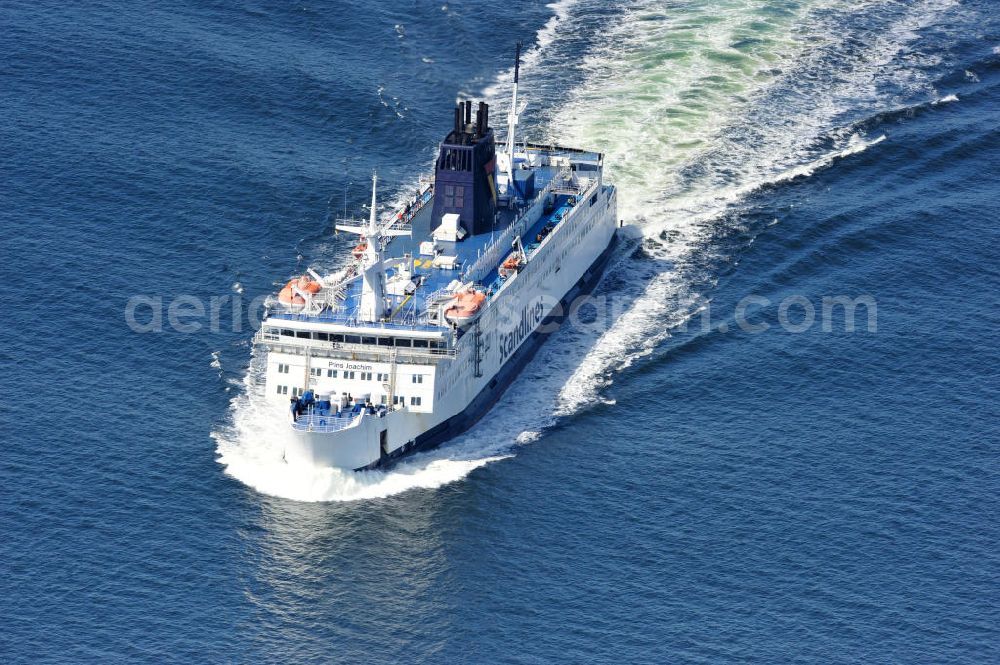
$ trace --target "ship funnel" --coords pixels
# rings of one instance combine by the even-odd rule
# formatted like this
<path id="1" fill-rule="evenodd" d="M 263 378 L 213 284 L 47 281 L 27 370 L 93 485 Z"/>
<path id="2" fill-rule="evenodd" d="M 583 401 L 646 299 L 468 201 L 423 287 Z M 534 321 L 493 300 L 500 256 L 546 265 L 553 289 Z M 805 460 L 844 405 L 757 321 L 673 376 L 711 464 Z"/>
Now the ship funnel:
<path id="1" fill-rule="evenodd" d="M 454 213 L 459 215 L 460 224 L 469 235 L 492 231 L 496 204 L 495 173 L 495 144 L 493 131 L 489 126 L 488 104 L 479 101 L 474 124 L 472 115 L 473 101 L 459 101 L 454 110 L 454 127 L 441 144 L 435 171 L 435 193 L 431 224 L 431 231 L 440 226 L 443 215 Z"/>
<path id="2" fill-rule="evenodd" d="M 485 134 L 485 129 L 488 125 L 488 114 L 486 102 L 480 102 L 478 108 L 476 116 L 476 135 L 481 136 Z"/>

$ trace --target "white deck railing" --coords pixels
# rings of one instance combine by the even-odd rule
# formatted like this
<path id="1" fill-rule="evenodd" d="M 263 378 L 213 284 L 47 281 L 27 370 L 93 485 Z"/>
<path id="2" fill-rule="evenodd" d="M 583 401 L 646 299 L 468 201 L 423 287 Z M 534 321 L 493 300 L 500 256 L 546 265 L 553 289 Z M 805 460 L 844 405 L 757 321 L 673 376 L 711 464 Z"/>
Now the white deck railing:
<path id="1" fill-rule="evenodd" d="M 361 412 L 354 416 L 349 415 L 329 415 L 307 414 L 301 415 L 297 417 L 293 424 L 293 428 L 298 431 L 303 431 L 323 433 L 331 433 L 352 427 L 359 424 L 365 413 Z"/>

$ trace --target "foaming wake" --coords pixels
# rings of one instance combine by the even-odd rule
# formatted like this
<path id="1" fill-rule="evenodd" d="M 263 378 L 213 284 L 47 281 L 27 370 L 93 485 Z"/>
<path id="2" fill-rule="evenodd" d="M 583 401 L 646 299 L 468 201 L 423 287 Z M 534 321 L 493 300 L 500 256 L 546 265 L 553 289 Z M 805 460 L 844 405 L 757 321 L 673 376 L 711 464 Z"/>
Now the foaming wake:
<path id="1" fill-rule="evenodd" d="M 706 295 L 695 290 L 694 284 L 713 286 L 718 278 L 699 274 L 692 280 L 692 258 L 702 261 L 713 252 L 713 231 L 720 220 L 737 212 L 750 195 L 764 187 L 804 177 L 885 140 L 885 135 L 870 137 L 853 127 L 855 115 L 867 116 L 910 99 L 934 95 L 927 82 L 897 60 L 924 28 L 956 5 L 949 0 L 934 0 L 905 9 L 893 3 L 865 2 L 864 13 L 884 21 L 884 32 L 870 43 L 861 43 L 847 28 L 859 9 L 838 8 L 838 3 L 820 3 L 767 17 L 767 2 L 745 11 L 745 3 L 709 3 L 679 19 L 662 13 L 657 2 L 644 3 L 611 30 L 607 44 L 587 60 L 591 84 L 581 88 L 561 112 L 569 120 L 552 127 L 554 140 L 604 150 L 609 174 L 621 188 L 622 216 L 640 227 L 647 239 L 641 257 L 618 263 L 617 296 L 633 303 L 592 345 L 558 395 L 554 413 L 567 416 L 594 402 L 616 373 L 661 346 L 672 330 L 699 312 Z M 893 96 L 884 93 L 887 80 L 894 81 Z M 723 264 L 731 257 L 714 257 Z"/>
<path id="2" fill-rule="evenodd" d="M 603 401 L 602 392 L 618 372 L 654 351 L 680 325 L 698 312 L 717 277 L 698 273 L 693 263 L 726 250 L 712 246 L 713 233 L 721 218 L 735 214 L 758 189 L 812 174 L 886 139 L 860 130 L 857 121 L 916 100 L 950 100 L 935 93 L 919 68 L 931 58 L 910 52 L 924 27 L 955 19 L 953 0 L 929 0 L 917 3 L 820 1 L 813 4 L 735 1 L 686 3 L 684 13 L 665 13 L 657 0 L 625 4 L 594 47 L 572 58 L 583 82 L 557 106 L 558 120 L 526 129 L 556 142 L 602 150 L 609 177 L 620 187 L 620 215 L 641 232 L 641 248 L 626 242 L 596 294 L 608 303 L 597 324 L 567 325 L 551 338 L 491 413 L 466 434 L 428 454 L 416 456 L 386 472 L 354 473 L 293 467 L 282 461 L 285 437 L 292 436 L 281 414 L 275 414 L 259 393 L 260 366 L 248 373 L 244 392 L 233 400 L 232 423 L 215 433 L 221 462 L 230 474 L 262 492 L 304 501 L 350 500 L 389 496 L 413 488 L 434 488 L 463 478 L 473 470 L 508 456 L 561 418 Z M 567 75 L 560 40 L 583 29 L 573 17 L 608 8 L 600 0 L 564 0 L 551 5 L 554 17 L 536 34 L 536 44 L 525 55 L 533 90 L 555 90 Z M 506 87 L 498 81 L 486 93 L 503 100 Z M 546 67 L 553 57 L 560 66 Z"/>

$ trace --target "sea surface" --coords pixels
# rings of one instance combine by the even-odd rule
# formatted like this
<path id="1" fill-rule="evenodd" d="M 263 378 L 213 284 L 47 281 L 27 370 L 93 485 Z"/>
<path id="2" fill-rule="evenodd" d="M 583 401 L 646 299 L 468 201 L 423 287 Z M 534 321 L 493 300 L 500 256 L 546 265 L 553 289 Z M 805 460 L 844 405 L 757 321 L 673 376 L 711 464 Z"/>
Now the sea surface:
<path id="1" fill-rule="evenodd" d="M 0 404 L 0 662 L 657 663 L 1000 663 L 1000 13 L 994 0 L 649 0 L 300 2 L 66 2 L 6 0 L 0 6 L 0 267 L 6 295 L 0 319 L 4 398 Z M 331 234 L 335 216 L 362 211 L 369 177 L 378 169 L 385 203 L 409 193 L 431 164 L 458 97 L 491 101 L 495 126 L 503 122 L 516 40 L 524 40 L 524 137 L 602 150 L 632 238 L 617 254 L 596 295 L 602 305 L 556 333 L 492 412 L 466 435 L 384 473 L 350 474 L 292 468 L 280 459 L 285 428 L 263 407 L 252 322 L 260 300 L 307 266 L 336 269 L 352 239 Z M 859 303 L 851 326 L 837 300 Z"/>

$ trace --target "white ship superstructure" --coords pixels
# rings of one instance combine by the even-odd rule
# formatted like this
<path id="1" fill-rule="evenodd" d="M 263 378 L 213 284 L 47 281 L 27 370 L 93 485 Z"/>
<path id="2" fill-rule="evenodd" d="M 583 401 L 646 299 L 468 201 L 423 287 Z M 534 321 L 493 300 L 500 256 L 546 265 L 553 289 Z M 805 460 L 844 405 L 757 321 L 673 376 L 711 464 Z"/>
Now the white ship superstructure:
<path id="1" fill-rule="evenodd" d="M 355 470 L 379 467 L 413 451 L 432 447 L 464 431 L 491 407 L 567 311 L 568 305 L 595 285 L 616 237 L 616 189 L 602 180 L 602 155 L 595 152 L 515 142 L 516 111 L 508 119 L 508 136 L 498 151 L 486 104 L 480 103 L 474 117 L 471 101 L 455 108 L 454 127 L 440 147 L 433 183 L 424 184 L 406 206 L 387 215 L 377 216 L 376 186 L 373 178 L 371 214 L 365 222 L 340 220 L 338 230 L 359 235 L 348 267 L 327 276 L 314 271 L 286 283 L 254 342 L 267 350 L 266 395 L 283 406 L 295 435 L 285 451 L 286 461 Z"/>

